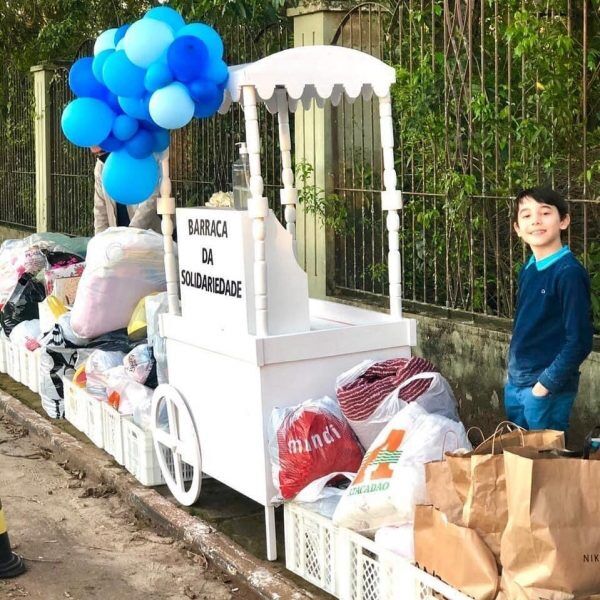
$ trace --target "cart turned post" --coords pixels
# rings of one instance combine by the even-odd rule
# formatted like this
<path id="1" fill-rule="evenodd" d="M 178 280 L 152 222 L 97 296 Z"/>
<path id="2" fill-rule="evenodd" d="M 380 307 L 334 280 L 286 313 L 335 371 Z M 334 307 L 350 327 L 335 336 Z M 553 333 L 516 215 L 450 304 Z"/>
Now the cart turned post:
<path id="1" fill-rule="evenodd" d="M 292 246 L 295 254 L 297 257 L 296 240 L 296 208 L 298 196 L 297 190 L 294 186 L 294 173 L 292 168 L 291 149 L 291 140 L 289 120 L 288 98 L 285 89 L 281 88 L 276 90 L 278 125 L 280 148 L 282 167 L 282 179 L 283 187 L 280 191 L 280 199 L 281 203 L 285 208 L 284 215 L 286 223 L 286 229 L 290 234 L 292 238 Z"/>
<path id="2" fill-rule="evenodd" d="M 391 317 L 402 318 L 401 291 L 401 262 L 399 248 L 399 233 L 400 221 L 398 211 L 402 209 L 402 196 L 400 191 L 396 189 L 397 183 L 397 178 L 394 166 L 394 153 L 393 124 L 391 110 L 391 98 L 388 90 L 387 94 L 379 97 L 380 124 L 381 140 L 383 159 L 383 180 L 385 189 L 382 193 L 382 209 L 388 211 L 386 222 L 388 233 L 388 269 L 390 308 Z"/>
<path id="3" fill-rule="evenodd" d="M 175 200 L 171 195 L 172 188 L 169 171 L 169 149 L 164 152 L 161 162 L 161 172 L 160 195 L 157 201 L 157 213 L 162 216 L 161 229 L 163 235 L 165 271 L 166 277 L 169 314 L 180 315 L 180 306 L 178 292 L 178 283 L 177 266 L 174 249 L 173 234 L 174 228 L 173 219 L 175 212 Z"/>
<path id="4" fill-rule="evenodd" d="M 261 173 L 260 156 L 260 137 L 258 124 L 257 97 L 255 86 L 245 84 L 242 88 L 242 96 L 245 124 L 246 138 L 249 160 L 251 196 L 248 201 L 248 214 L 253 221 L 252 228 L 254 243 L 254 293 L 255 297 L 256 337 L 264 337 L 268 336 L 267 315 L 267 271 L 265 238 L 266 232 L 265 219 L 268 215 L 269 208 L 267 198 L 263 196 L 264 184 Z"/>

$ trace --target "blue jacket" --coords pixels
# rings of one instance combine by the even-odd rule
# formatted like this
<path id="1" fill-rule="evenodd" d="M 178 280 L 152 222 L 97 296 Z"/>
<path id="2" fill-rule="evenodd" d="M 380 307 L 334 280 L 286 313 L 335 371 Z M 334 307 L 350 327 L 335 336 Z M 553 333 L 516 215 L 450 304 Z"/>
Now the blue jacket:
<path id="1" fill-rule="evenodd" d="M 590 292 L 590 282 L 588 273 L 566 246 L 560 251 L 538 262 L 533 258 L 524 266 L 519 274 L 517 304 L 509 353 L 508 376 L 511 383 L 517 386 L 533 386 L 538 381 L 552 393 L 577 390 L 580 365 L 591 351 L 593 342 L 593 329 Z"/>

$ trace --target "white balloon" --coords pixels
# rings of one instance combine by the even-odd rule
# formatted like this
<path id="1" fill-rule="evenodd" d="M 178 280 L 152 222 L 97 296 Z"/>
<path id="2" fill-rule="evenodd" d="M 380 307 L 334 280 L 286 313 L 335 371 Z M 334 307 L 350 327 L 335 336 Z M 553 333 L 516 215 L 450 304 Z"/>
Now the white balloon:
<path id="1" fill-rule="evenodd" d="M 101 52 L 108 49 L 115 49 L 114 36 L 117 31 L 116 27 L 105 31 L 100 34 L 96 40 L 94 46 L 94 56 L 98 55 Z"/>

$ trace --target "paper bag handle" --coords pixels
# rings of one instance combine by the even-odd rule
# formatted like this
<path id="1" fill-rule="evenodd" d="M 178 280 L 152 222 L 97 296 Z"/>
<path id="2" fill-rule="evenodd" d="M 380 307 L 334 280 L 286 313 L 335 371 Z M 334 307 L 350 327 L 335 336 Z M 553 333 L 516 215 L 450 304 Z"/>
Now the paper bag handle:
<path id="1" fill-rule="evenodd" d="M 507 421 L 503 421 L 498 424 L 493 434 L 487 438 L 473 450 L 475 454 L 482 445 L 492 440 L 492 453 L 494 453 L 496 436 L 500 433 L 503 427 L 507 427 L 509 432 L 514 430 L 509 428 L 512 427 L 521 432 L 521 439 L 522 437 L 523 446 L 525 445 L 523 433 L 525 430 L 513 422 Z"/>
<path id="2" fill-rule="evenodd" d="M 459 439 L 457 433 L 454 431 L 449 429 L 446 432 L 443 439 L 442 451 L 442 455 L 441 460 L 445 460 L 446 447 L 446 443 L 448 435 L 451 434 L 455 437 L 456 445 L 455 451 L 456 450 L 458 450 L 459 446 Z"/>
<path id="3" fill-rule="evenodd" d="M 481 437 L 482 442 L 481 440 L 480 444 L 484 443 L 486 439 L 482 429 L 476 426 L 472 426 L 466 431 L 466 435 L 470 442 L 470 435 L 471 431 L 475 431 L 479 433 Z"/>

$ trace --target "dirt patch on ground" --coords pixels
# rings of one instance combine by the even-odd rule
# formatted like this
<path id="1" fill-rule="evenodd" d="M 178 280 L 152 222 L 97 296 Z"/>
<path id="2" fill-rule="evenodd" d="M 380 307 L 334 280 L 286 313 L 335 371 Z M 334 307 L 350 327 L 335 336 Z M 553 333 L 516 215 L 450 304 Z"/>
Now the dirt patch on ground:
<path id="1" fill-rule="evenodd" d="M 83 472 L 69 470 L 67 465 L 56 464 L 50 451 L 35 444 L 21 428 L 0 417 L 0 494 L 4 507 L 13 548 L 26 558 L 28 573 L 14 580 L 0 580 L 0 597 L 8 599 L 25 598 L 44 600 L 72 599 L 77 600 L 111 599 L 142 600 L 198 600 L 255 599 L 255 595 L 209 565 L 204 557 L 190 552 L 179 542 L 156 533 L 132 514 L 112 488 L 89 481 Z"/>

